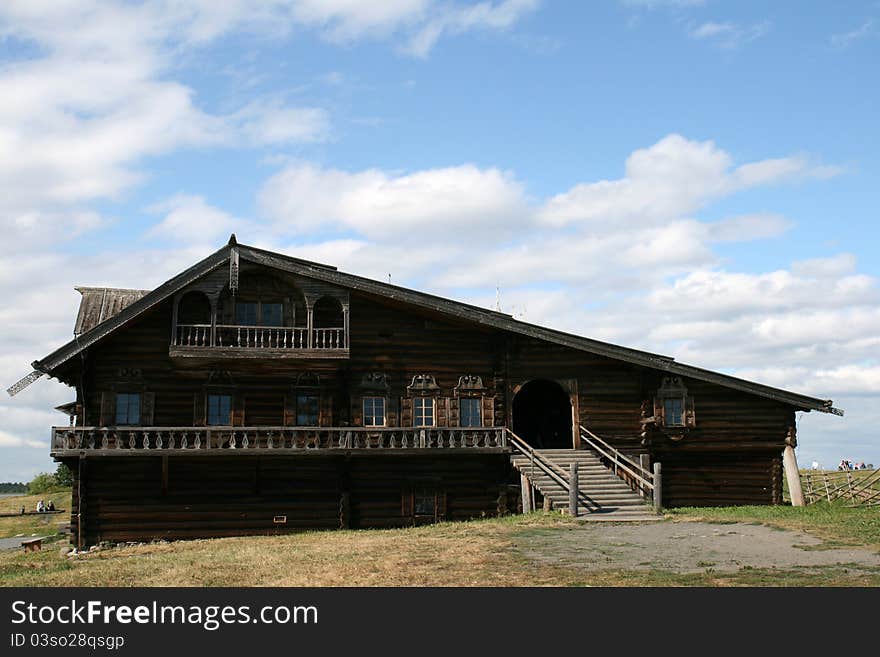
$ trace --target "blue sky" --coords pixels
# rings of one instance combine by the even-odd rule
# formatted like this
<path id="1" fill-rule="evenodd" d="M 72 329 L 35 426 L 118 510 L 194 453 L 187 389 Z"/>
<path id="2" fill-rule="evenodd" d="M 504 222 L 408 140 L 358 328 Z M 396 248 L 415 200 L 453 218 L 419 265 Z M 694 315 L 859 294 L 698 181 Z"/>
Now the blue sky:
<path id="1" fill-rule="evenodd" d="M 800 461 L 880 460 L 877 440 L 880 328 L 877 247 L 880 3 L 612 0 L 588 2 L 390 0 L 382 3 L 303 0 L 120 3 L 83 1 L 66 3 L 8 2 L 0 14 L 0 217 L 7 239 L 7 264 L 0 267 L 0 287 L 8 301 L 0 326 L 0 362 L 9 385 L 30 370 L 28 364 L 70 338 L 77 302 L 74 284 L 152 287 L 225 242 L 233 229 L 241 241 L 330 262 L 340 268 L 490 306 L 500 285 L 503 308 L 524 319 L 619 343 L 667 353 L 681 360 L 827 398 L 848 410 L 844 420 L 810 414 L 800 419 Z M 52 466 L 47 456 L 48 426 L 62 418 L 50 409 L 72 394 L 59 384 L 42 380 L 15 398 L 0 400 L 0 479 L 21 479 Z"/>

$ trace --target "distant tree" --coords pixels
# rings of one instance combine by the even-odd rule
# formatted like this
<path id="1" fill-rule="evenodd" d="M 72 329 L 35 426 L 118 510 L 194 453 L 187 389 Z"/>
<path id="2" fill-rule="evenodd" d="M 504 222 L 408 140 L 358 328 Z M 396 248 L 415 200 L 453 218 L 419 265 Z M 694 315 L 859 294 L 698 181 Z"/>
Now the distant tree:
<path id="1" fill-rule="evenodd" d="M 0 493 L 23 493 L 27 492 L 28 488 L 26 484 L 19 482 L 0 482 Z"/>
<path id="2" fill-rule="evenodd" d="M 73 473 L 67 465 L 63 463 L 59 463 L 54 476 L 55 478 L 56 485 L 62 487 L 71 487 L 73 484 Z"/>
<path id="3" fill-rule="evenodd" d="M 57 487 L 57 483 L 54 474 L 50 473 L 39 473 L 28 484 L 28 493 L 34 495 L 48 492 Z"/>

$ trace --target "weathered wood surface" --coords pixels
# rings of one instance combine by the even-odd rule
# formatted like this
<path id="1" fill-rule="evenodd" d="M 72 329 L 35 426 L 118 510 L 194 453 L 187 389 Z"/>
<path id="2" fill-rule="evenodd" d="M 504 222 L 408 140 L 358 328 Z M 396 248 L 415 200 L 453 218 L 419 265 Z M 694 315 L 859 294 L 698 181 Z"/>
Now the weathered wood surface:
<path id="1" fill-rule="evenodd" d="M 519 387 L 536 378 L 557 381 L 568 393 L 576 421 L 640 464 L 642 457 L 663 462 L 664 504 L 780 503 L 782 486 L 781 456 L 788 430 L 794 422 L 794 409 L 784 403 L 700 381 L 683 379 L 695 403 L 696 424 L 678 441 L 655 428 L 645 429 L 643 409 L 659 388 L 664 372 L 458 319 L 364 292 L 346 292 L 349 345 L 340 359 L 316 353 L 314 358 L 213 357 L 209 348 L 198 358 L 184 357 L 172 350 L 174 301 L 170 298 L 87 350 L 86 359 L 70 359 L 56 374 L 71 385 L 82 385 L 80 426 L 104 428 L 115 422 L 105 401 L 117 392 L 143 392 L 151 402 L 142 410 L 142 423 L 161 434 L 187 428 L 205 432 L 205 399 L 208 392 L 231 394 L 236 456 L 269 452 L 286 460 L 287 449 L 317 457 L 313 448 L 269 446 L 264 431 L 295 429 L 297 395 L 313 394 L 319 398 L 318 429 L 362 431 L 364 396 L 384 397 L 387 428 L 413 429 L 412 397 L 423 393 L 410 391 L 414 376 L 427 374 L 433 377 L 437 429 L 459 429 L 461 391 L 457 389 L 462 376 L 478 377 L 484 388 L 466 393 L 480 398 L 483 423 L 498 428 L 512 425 L 512 401 Z M 339 497 L 328 507 L 315 507 L 312 512 L 333 526 L 340 521 Z M 96 448 L 76 446 L 56 457 L 103 453 L 103 435 L 96 435 Z M 387 445 L 381 449 L 351 447 L 360 454 L 396 455 Z M 349 515 L 353 524 L 358 513 L 352 489 Z M 143 435 L 136 435 L 132 459 L 143 446 Z M 229 452 L 231 443 L 224 446 L 208 450 L 203 438 L 204 452 Z M 174 449 L 164 437 L 162 450 L 181 449 L 177 434 Z M 218 314 L 224 326 L 231 321 L 228 308 Z M 93 500 L 86 493 L 82 508 L 86 511 Z M 149 450 L 156 449 L 156 435 L 149 436 Z M 108 451 L 114 451 L 115 436 L 108 436 Z M 313 329 L 296 321 L 296 331 Z M 248 449 L 242 448 L 245 431 L 248 435 Z M 469 446 L 477 460 L 485 456 Z M 227 274 L 217 269 L 217 282 Z M 297 300 L 293 312 L 302 316 Z M 580 438 L 573 432 L 572 445 Z"/>
<path id="2" fill-rule="evenodd" d="M 474 455 L 464 460 L 440 454 L 431 458 L 409 457 L 403 460 L 369 459 L 349 459 L 341 455 L 303 459 L 292 456 L 276 456 L 245 459 L 229 456 L 208 461 L 198 455 L 168 459 L 167 487 L 163 487 L 162 460 L 160 456 L 143 456 L 127 459 L 91 459 L 84 517 L 84 544 L 89 545 L 102 541 L 140 541 L 161 538 L 175 539 L 246 534 L 272 534 L 316 528 L 407 526 L 423 521 L 403 506 L 403 498 L 417 488 L 429 488 L 444 499 L 437 504 L 437 516 L 426 520 L 456 520 L 497 515 L 500 495 L 505 497 L 503 507 L 516 508 L 516 489 L 508 486 L 512 470 L 506 455 Z M 286 516 L 285 524 L 275 524 L 276 516 Z M 77 535 L 76 516 L 72 534 Z"/>

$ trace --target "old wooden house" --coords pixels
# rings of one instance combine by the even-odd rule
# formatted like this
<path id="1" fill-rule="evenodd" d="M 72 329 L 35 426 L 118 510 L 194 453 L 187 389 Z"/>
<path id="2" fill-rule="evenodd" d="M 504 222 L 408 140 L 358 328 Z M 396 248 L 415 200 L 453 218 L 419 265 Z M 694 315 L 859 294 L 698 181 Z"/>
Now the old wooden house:
<path id="1" fill-rule="evenodd" d="M 46 373 L 75 389 L 76 400 L 61 407 L 70 423 L 51 429 L 51 455 L 75 472 L 72 525 L 76 543 L 284 532 L 301 528 L 382 527 L 511 513 L 545 504 L 593 518 L 645 519 L 655 505 L 781 504 L 784 451 L 793 457 L 796 411 L 837 412 L 832 403 L 675 362 L 673 358 L 626 348 L 517 321 L 511 316 L 338 271 L 333 267 L 238 244 L 233 236 L 227 245 L 152 291 L 84 287 L 73 340 L 32 365 L 36 371 L 17 388 Z"/>

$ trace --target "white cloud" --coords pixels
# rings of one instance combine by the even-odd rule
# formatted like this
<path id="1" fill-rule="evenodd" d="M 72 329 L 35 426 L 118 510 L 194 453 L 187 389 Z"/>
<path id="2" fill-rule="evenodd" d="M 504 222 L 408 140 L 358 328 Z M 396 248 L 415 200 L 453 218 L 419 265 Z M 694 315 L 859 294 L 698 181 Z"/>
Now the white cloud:
<path id="1" fill-rule="evenodd" d="M 259 202 L 264 212 L 275 221 L 280 230 L 315 233 L 332 229 L 349 229 L 372 239 L 394 236 L 402 241 L 433 242 L 449 238 L 461 239 L 455 231 L 465 228 L 482 231 L 510 228 L 527 212 L 526 200 L 521 185 L 508 173 L 495 169 L 483 170 L 471 165 L 425 170 L 407 174 L 392 174 L 373 169 L 355 173 L 306 165 L 293 165 L 273 176 L 261 190 Z M 441 220 L 444 226 L 444 231 L 435 230 L 428 237 L 424 229 Z"/>
<path id="2" fill-rule="evenodd" d="M 673 133 L 650 147 L 636 151 L 627 159 L 624 178 L 580 184 L 548 200 L 539 214 L 547 224 L 558 226 L 587 222 L 632 222 L 642 225 L 690 214 L 719 198 L 751 187 L 810 177 L 824 177 L 830 168 L 811 164 L 805 156 L 769 159 L 734 167 L 732 157 L 710 141 L 697 142 Z"/>
<path id="3" fill-rule="evenodd" d="M 877 34 L 873 19 L 868 19 L 858 27 L 848 32 L 835 34 L 830 37 L 830 43 L 833 48 L 843 49 L 849 46 L 853 43 L 870 37 Z"/>
<path id="4" fill-rule="evenodd" d="M 409 40 L 403 50 L 418 57 L 425 57 L 444 34 L 454 35 L 474 30 L 507 30 L 515 24 L 526 14 L 534 11 L 539 5 L 539 0 L 502 0 L 498 3 L 482 2 L 472 5 L 444 8 L 424 23 Z"/>
<path id="5" fill-rule="evenodd" d="M 203 244 L 214 245 L 232 232 L 246 228 L 246 223 L 207 203 L 203 197 L 183 194 L 178 194 L 160 203 L 155 204 L 147 209 L 154 214 L 164 213 L 165 217 L 148 231 L 148 236 L 162 238 L 186 244 Z"/>
<path id="6" fill-rule="evenodd" d="M 708 41 L 727 49 L 732 49 L 765 36 L 770 31 L 770 23 L 766 21 L 746 25 L 730 22 L 721 22 L 709 21 L 692 27 L 689 31 L 689 36 L 694 39 Z"/>

